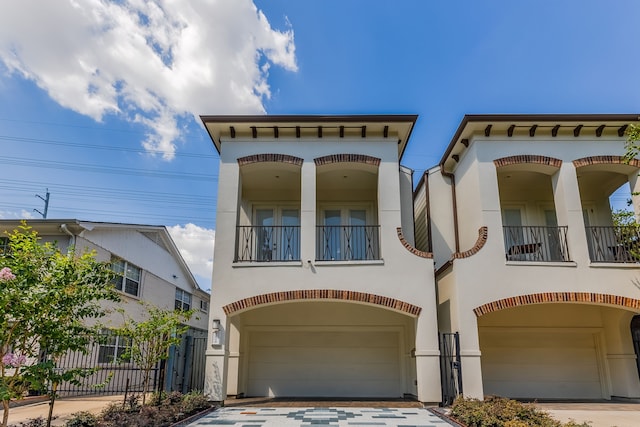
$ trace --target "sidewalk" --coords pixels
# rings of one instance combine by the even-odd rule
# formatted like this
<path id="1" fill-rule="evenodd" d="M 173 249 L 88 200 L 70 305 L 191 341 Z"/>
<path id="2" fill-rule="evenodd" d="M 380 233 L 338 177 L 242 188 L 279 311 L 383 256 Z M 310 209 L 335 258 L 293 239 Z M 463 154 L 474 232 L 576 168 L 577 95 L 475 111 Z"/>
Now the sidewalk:
<path id="1" fill-rule="evenodd" d="M 98 413 L 111 402 L 122 402 L 124 395 L 107 395 L 101 396 L 60 398 L 56 400 L 53 415 L 58 417 L 52 423 L 52 425 L 61 426 L 69 419 L 73 413 L 84 411 Z M 47 418 L 49 407 L 48 401 L 39 401 L 39 402 L 22 405 L 10 408 L 9 415 L 9 425 L 16 425 L 27 420 L 39 417 Z M 0 417 L 4 411 L 0 409 Z"/>

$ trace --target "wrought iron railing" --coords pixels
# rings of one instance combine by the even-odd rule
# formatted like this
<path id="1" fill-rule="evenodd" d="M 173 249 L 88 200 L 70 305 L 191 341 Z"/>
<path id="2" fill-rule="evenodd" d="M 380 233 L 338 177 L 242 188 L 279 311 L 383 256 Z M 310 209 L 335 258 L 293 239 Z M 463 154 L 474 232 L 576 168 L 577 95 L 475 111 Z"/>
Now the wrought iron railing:
<path id="1" fill-rule="evenodd" d="M 568 227 L 564 226 L 555 227 L 541 226 L 503 226 L 506 259 L 509 261 L 531 261 L 554 262 L 565 262 L 570 260 L 567 242 L 567 231 Z"/>
<path id="2" fill-rule="evenodd" d="M 636 263 L 640 262 L 640 228 L 633 226 L 590 226 L 586 228 L 587 241 L 589 249 L 590 258 L 592 262 L 632 263 Z"/>
<path id="3" fill-rule="evenodd" d="M 300 226 L 237 226 L 236 241 L 236 257 L 235 262 L 275 262 L 296 261 L 300 260 Z"/>
<path id="4" fill-rule="evenodd" d="M 316 238 L 316 260 L 321 261 L 339 261 L 362 260 L 376 260 L 380 259 L 379 237 L 379 225 L 368 225 L 366 226 L 318 226 Z"/>

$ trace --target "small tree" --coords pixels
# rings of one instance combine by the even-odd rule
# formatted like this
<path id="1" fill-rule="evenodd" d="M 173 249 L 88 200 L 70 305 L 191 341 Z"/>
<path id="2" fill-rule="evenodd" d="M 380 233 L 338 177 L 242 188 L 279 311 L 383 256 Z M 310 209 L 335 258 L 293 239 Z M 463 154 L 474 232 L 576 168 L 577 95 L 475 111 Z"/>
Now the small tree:
<path id="1" fill-rule="evenodd" d="M 146 404 L 146 396 L 149 392 L 151 373 L 161 360 L 166 360 L 169 355 L 169 350 L 172 346 L 181 344 L 181 335 L 187 331 L 188 327 L 183 323 L 190 319 L 193 314 L 193 310 L 186 311 L 170 310 L 164 310 L 147 303 L 140 302 L 146 309 L 145 321 L 135 321 L 122 310 L 120 310 L 124 318 L 124 324 L 116 330 L 117 334 L 130 340 L 131 346 L 123 353 L 122 358 L 129 359 L 137 365 L 143 373 L 143 391 L 142 404 Z"/>
<path id="2" fill-rule="evenodd" d="M 58 360 L 69 352 L 76 351 L 86 353 L 90 342 L 99 333 L 99 325 L 87 326 L 87 320 L 99 319 L 108 313 L 103 301 L 119 301 L 119 296 L 111 284 L 113 274 L 108 264 L 96 261 L 94 252 L 85 252 L 77 256 L 64 254 L 52 243 L 42 243 L 34 230 L 23 222 L 21 226 L 8 235 L 8 251 L 0 256 L 0 267 L 4 273 L 4 280 L 0 281 L 0 304 L 4 309 L 0 314 L 0 350 L 2 377 L 1 396 L 4 410 L 2 427 L 7 425 L 10 400 L 21 397 L 27 387 L 44 389 L 51 386 L 49 426 L 56 394 L 57 385 L 62 381 L 76 381 L 89 373 L 85 370 L 76 368 L 63 371 L 57 368 Z"/>

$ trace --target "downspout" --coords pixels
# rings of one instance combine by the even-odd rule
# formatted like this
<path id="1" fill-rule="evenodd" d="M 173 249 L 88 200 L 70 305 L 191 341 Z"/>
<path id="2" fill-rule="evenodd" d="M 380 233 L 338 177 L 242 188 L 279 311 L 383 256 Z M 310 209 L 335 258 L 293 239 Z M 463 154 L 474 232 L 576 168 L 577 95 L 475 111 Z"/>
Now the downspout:
<path id="1" fill-rule="evenodd" d="M 66 224 L 61 224 L 60 226 L 60 230 L 66 234 L 70 236 L 68 249 L 67 251 L 68 255 L 69 255 L 73 254 L 75 249 L 76 237 L 68 228 Z"/>
<path id="2" fill-rule="evenodd" d="M 454 230 L 455 251 L 456 253 L 460 252 L 459 232 L 456 196 L 455 181 L 455 176 L 453 173 L 445 172 L 444 167 L 444 161 L 440 165 L 440 170 L 442 175 L 450 179 L 451 185 L 452 207 L 453 212 Z"/>

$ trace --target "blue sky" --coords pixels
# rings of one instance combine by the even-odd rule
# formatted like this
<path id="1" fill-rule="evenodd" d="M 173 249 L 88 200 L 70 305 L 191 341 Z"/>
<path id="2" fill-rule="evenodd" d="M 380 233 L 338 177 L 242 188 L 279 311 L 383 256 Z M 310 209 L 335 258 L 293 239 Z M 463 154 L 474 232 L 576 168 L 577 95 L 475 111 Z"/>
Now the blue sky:
<path id="1" fill-rule="evenodd" d="M 352 114 L 407 113 L 420 115 L 402 163 L 420 173 L 437 162 L 464 114 L 507 113 L 640 113 L 637 46 L 640 31 L 634 20 L 640 11 L 638 1 L 442 1 L 248 0 L 165 2 L 82 0 L 52 4 L 26 0 L 0 5 L 0 148 L 0 218 L 37 217 L 44 204 L 34 194 L 52 193 L 48 217 L 167 225 L 204 289 L 208 288 L 214 235 L 218 156 L 196 116 L 214 114 Z"/>

